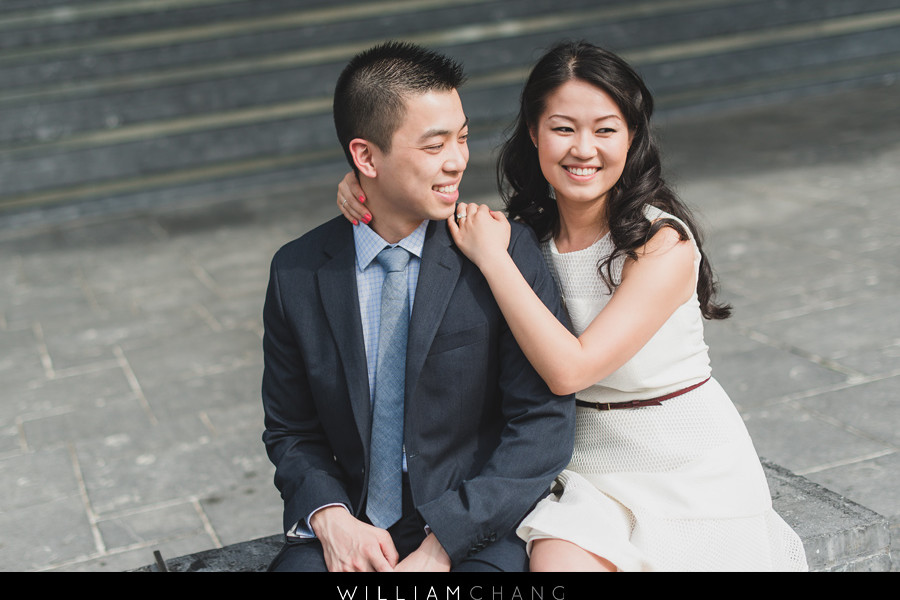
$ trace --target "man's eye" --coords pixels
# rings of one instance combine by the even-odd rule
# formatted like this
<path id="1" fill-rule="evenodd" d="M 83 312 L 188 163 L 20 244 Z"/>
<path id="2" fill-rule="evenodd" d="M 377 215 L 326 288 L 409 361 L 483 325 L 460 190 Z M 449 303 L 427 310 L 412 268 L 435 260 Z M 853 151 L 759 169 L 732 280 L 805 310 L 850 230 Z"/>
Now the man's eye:
<path id="1" fill-rule="evenodd" d="M 443 148 L 443 144 L 439 144 L 437 145 L 429 146 L 425 147 L 425 150 L 430 151 L 438 151 L 442 149 Z"/>

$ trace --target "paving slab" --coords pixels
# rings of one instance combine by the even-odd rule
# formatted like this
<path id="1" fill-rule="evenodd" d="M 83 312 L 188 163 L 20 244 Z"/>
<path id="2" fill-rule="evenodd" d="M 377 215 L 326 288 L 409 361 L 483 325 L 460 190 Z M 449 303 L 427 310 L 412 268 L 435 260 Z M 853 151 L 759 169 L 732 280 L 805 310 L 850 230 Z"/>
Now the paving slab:
<path id="1" fill-rule="evenodd" d="M 203 413 L 209 421 L 207 426 L 219 432 L 229 431 L 235 428 L 259 428 L 263 417 L 262 405 L 259 401 L 262 372 L 262 360 L 246 365 L 182 379 L 142 383 L 142 390 L 155 415 L 161 422 L 165 422 Z"/>
<path id="2" fill-rule="evenodd" d="M 803 473 L 831 465 L 864 460 L 868 457 L 881 454 L 892 449 L 887 445 L 846 429 L 842 423 L 821 419 L 815 414 L 791 402 L 787 402 L 758 409 L 745 410 L 742 415 L 758 453 L 767 459 L 796 473 Z"/>
<path id="3" fill-rule="evenodd" d="M 750 340 L 756 347 L 739 352 L 721 353 L 710 340 L 710 359 L 715 368 L 715 376 L 718 380 L 728 382 L 727 390 L 732 401 L 742 409 L 749 410 L 783 400 L 785 396 L 817 387 L 837 384 L 846 380 L 846 376 L 782 348 L 774 348 L 754 340 Z M 760 378 L 759 373 L 767 373 L 764 378 Z"/>
<path id="4" fill-rule="evenodd" d="M 71 559 L 51 562 L 35 571 L 56 572 L 120 572 L 133 570 L 133 565 L 146 563 L 153 560 L 155 550 L 166 556 L 190 555 L 215 546 L 214 540 L 205 532 L 195 532 L 188 535 L 171 538 L 164 538 L 121 549 L 103 550 L 78 556 Z"/>
<path id="5" fill-rule="evenodd" d="M 207 534 L 205 527 L 205 518 L 197 502 L 177 502 L 172 504 L 98 521 L 98 528 L 107 550 L 111 552 L 149 543 L 156 543 L 160 540 L 187 537 L 200 534 Z"/>
<path id="6" fill-rule="evenodd" d="M 66 447 L 58 447 L 44 451 L 30 452 L 8 457 L 0 461 L 0 478 L 5 483 L 0 490 L 0 509 L 5 513 L 10 513 L 14 510 L 43 505 L 64 498 L 76 500 L 80 491 L 80 481 L 73 467 L 73 459 L 70 449 Z"/>
<path id="7" fill-rule="evenodd" d="M 900 431 L 896 426 L 900 421 L 900 397 L 897 392 L 900 388 L 900 375 L 856 385 L 844 390 L 824 393 L 796 400 L 798 404 L 816 413 L 846 425 L 847 429 L 855 431 L 889 447 L 895 448 L 900 447 Z"/>
<path id="8" fill-rule="evenodd" d="M 150 416 L 140 399 L 132 397 L 106 401 L 97 401 L 91 406 L 78 408 L 64 409 L 52 414 L 30 416 L 22 419 L 20 426 L 22 437 L 29 450 L 38 450 L 98 438 L 105 438 L 125 432 L 139 430 L 151 426 Z M 79 382 L 69 382 L 75 386 Z"/>
<path id="9" fill-rule="evenodd" d="M 280 530 L 282 521 L 282 507 L 279 494 L 271 483 L 274 469 L 270 472 L 263 470 L 260 477 L 243 481 L 241 485 L 232 492 L 226 494 L 210 496 L 202 500 L 202 507 L 221 544 L 229 545 L 270 535 Z M 253 519 L 241 518 L 235 516 L 253 514 Z"/>
<path id="10" fill-rule="evenodd" d="M 94 531 L 79 494 L 75 493 L 58 496 L 51 500 L 8 510 L 0 511 L 0 529 L 3 533 L 0 543 L 0 564 L 4 571 L 40 571 L 46 566 L 80 560 L 98 553 Z"/>

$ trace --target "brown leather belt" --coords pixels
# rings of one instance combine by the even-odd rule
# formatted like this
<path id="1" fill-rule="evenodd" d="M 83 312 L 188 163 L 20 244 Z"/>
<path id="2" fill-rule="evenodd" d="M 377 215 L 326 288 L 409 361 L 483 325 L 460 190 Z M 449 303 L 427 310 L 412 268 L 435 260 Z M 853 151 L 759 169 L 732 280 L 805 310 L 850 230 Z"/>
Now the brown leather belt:
<path id="1" fill-rule="evenodd" d="M 711 379 L 709 378 L 693 385 L 659 397 L 645 400 L 637 400 L 622 402 L 605 403 L 595 402 L 590 402 L 576 399 L 576 405 L 601 411 L 619 409 L 626 409 L 660 405 L 664 401 L 682 395 L 699 387 Z"/>

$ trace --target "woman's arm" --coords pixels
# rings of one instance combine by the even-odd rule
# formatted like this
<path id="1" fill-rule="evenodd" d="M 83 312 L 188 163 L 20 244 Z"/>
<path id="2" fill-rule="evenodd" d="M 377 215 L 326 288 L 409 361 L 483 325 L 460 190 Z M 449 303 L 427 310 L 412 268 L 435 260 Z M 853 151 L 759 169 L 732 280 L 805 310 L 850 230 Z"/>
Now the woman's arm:
<path id="1" fill-rule="evenodd" d="M 638 250 L 638 260 L 626 260 L 621 282 L 607 305 L 578 338 L 572 335 L 543 304 L 531 290 L 506 251 L 509 238 L 509 224 L 504 216 L 484 206 L 460 205 L 458 213 L 465 211 L 467 216 L 457 225 L 452 217 L 448 222 L 451 234 L 459 247 L 482 271 L 516 339 L 526 356 L 554 393 L 565 394 L 579 391 L 601 380 L 624 364 L 642 348 L 680 305 L 690 298 L 696 285 L 694 270 L 694 251 L 691 242 L 680 240 L 677 231 L 665 226 L 643 247 Z"/>

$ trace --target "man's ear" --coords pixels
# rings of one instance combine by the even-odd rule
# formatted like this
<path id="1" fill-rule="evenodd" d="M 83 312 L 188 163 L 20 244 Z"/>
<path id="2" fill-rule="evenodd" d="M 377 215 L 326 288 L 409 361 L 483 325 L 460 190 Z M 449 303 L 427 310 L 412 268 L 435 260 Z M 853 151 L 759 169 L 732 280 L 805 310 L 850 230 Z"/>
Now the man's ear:
<path id="1" fill-rule="evenodd" d="M 373 178 L 377 176 L 377 171 L 375 163 L 375 153 L 377 150 L 371 142 L 360 138 L 355 138 L 349 142 L 349 150 L 355 164 L 360 174 L 369 178 Z"/>

